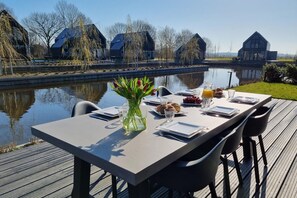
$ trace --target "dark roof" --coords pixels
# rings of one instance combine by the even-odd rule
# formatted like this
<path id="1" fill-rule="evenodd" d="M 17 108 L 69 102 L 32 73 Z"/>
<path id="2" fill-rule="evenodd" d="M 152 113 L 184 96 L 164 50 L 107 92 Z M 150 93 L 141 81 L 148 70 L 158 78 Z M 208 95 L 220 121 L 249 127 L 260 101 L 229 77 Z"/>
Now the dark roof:
<path id="1" fill-rule="evenodd" d="M 1 10 L 0 13 L 0 18 L 3 14 L 4 15 L 8 16 L 12 24 L 20 29 L 22 29 L 20 30 L 26 33 L 24 34 L 28 34 L 26 29 L 21 25 L 17 22 L 19 21 L 17 21 L 11 16 L 13 15 L 11 15 L 5 10 Z"/>
<path id="2" fill-rule="evenodd" d="M 77 26 L 73 28 L 66 28 L 56 37 L 55 42 L 52 46 L 52 48 L 59 48 L 63 46 L 66 41 L 70 39 L 77 38 L 81 37 L 82 34 L 81 29 L 79 26 Z M 102 34 L 97 28 L 94 24 L 89 24 L 84 26 L 87 32 L 90 31 L 91 31 L 91 29 L 95 27 L 99 32 L 101 38 L 102 36 L 105 40 L 105 38 Z"/>
<path id="3" fill-rule="evenodd" d="M 176 51 L 182 50 L 181 49 L 183 46 L 188 44 L 193 38 L 197 38 L 198 39 L 199 47 L 203 49 L 200 50 L 206 50 L 206 43 L 198 33 L 195 33 L 190 39 L 189 37 L 185 44 L 183 44 L 180 46 L 176 48 Z M 201 45 L 203 46 L 200 46 Z"/>
<path id="4" fill-rule="evenodd" d="M 147 32 L 149 31 L 144 31 L 140 32 L 126 33 L 121 33 L 116 35 L 112 41 L 110 46 L 110 50 L 120 50 L 124 45 L 124 43 L 125 35 L 134 34 L 138 34 L 142 36 L 143 37 L 144 37 L 148 38 L 152 40 L 152 39 L 149 33 Z"/>
<path id="5" fill-rule="evenodd" d="M 269 43 L 260 33 L 256 31 L 256 32 L 253 33 L 249 38 L 244 41 L 243 45 L 247 42 L 254 37 L 259 37 L 266 42 Z"/>
<path id="6" fill-rule="evenodd" d="M 110 49 L 113 50 L 120 50 L 124 45 L 124 34 L 122 33 L 118 34 L 114 37 L 114 38 L 111 43 L 111 45 Z"/>

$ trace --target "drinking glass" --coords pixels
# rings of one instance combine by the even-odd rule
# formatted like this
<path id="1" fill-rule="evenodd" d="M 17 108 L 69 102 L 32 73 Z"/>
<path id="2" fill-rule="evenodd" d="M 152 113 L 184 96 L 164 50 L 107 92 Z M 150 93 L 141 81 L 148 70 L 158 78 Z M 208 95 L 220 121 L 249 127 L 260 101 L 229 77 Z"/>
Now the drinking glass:
<path id="1" fill-rule="evenodd" d="M 210 106 L 212 99 L 206 98 L 202 98 L 201 107 L 203 109 L 210 107 Z"/>
<path id="2" fill-rule="evenodd" d="M 164 97 L 160 97 L 160 104 L 163 105 L 167 104 L 169 102 L 168 99 L 169 98 Z"/>
<path id="3" fill-rule="evenodd" d="M 234 97 L 235 93 L 235 90 L 231 89 L 229 89 L 228 92 L 228 99 L 230 100 Z"/>
<path id="4" fill-rule="evenodd" d="M 213 98 L 213 94 L 214 94 L 212 89 L 212 85 L 211 84 L 207 84 L 204 88 L 202 94 L 202 108 L 208 108 L 210 105 Z"/>
<path id="5" fill-rule="evenodd" d="M 129 107 L 128 103 L 124 103 L 118 110 L 119 110 L 119 116 L 122 123 L 124 118 L 127 114 L 129 109 Z"/>
<path id="6" fill-rule="evenodd" d="M 173 119 L 175 115 L 175 111 L 170 109 L 164 109 L 165 119 L 166 117 L 166 122 L 171 122 Z"/>
<path id="7" fill-rule="evenodd" d="M 200 90 L 196 88 L 196 89 L 193 90 L 193 96 L 198 97 L 200 96 Z"/>

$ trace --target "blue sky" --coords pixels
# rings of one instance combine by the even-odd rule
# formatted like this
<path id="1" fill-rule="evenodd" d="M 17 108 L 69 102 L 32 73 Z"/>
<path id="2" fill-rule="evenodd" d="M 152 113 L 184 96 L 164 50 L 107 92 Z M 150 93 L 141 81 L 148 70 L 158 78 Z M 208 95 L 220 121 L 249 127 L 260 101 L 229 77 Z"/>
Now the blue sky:
<path id="1" fill-rule="evenodd" d="M 260 33 L 270 42 L 271 46 L 270 50 L 275 50 L 281 53 L 297 54 L 297 0 L 182 0 L 101 0 L 68 0 L 67 2 L 74 4 L 83 13 L 90 18 L 104 34 L 107 27 L 117 22 L 121 22 L 125 23 L 129 14 L 132 20 L 140 19 L 146 21 L 160 29 L 167 25 L 179 32 L 183 29 L 188 29 L 195 33 L 208 38 L 218 47 L 220 52 L 236 52 L 241 48 L 243 41 L 256 31 Z M 28 16 L 33 12 L 52 12 L 58 0 L 0 0 L 4 4 L 13 9 L 14 13 L 19 21 Z"/>

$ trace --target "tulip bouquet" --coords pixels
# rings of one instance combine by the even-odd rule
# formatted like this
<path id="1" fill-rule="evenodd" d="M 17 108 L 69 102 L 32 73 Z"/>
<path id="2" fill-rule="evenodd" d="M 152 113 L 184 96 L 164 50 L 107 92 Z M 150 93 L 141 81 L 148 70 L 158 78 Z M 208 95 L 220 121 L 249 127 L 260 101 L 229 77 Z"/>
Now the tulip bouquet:
<path id="1" fill-rule="evenodd" d="M 113 90 L 118 94 L 124 97 L 128 100 L 129 105 L 129 109 L 127 114 L 123 119 L 123 126 L 125 130 L 129 133 L 133 131 L 141 131 L 145 129 L 146 129 L 146 118 L 142 116 L 140 105 L 143 97 L 150 95 L 153 95 L 155 91 L 153 83 L 146 77 L 142 78 L 143 79 L 135 78 L 129 79 L 122 77 L 121 77 L 114 81 L 114 82 L 112 86 Z"/>
<path id="2" fill-rule="evenodd" d="M 146 77 L 145 77 L 141 79 L 135 78 L 129 79 L 122 77 L 121 77 L 117 80 L 115 80 L 112 87 L 115 92 L 124 97 L 128 100 L 132 100 L 136 101 L 140 103 L 143 97 L 153 94 L 155 91 L 154 86 L 150 80 Z"/>

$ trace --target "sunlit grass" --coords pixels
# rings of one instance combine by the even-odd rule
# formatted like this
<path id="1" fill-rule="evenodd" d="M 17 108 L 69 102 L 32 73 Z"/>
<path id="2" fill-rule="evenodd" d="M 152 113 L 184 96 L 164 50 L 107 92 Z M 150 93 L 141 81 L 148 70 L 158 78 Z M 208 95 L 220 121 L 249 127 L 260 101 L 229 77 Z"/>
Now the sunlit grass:
<path id="1" fill-rule="evenodd" d="M 253 83 L 240 86 L 233 88 L 237 91 L 247 92 L 254 93 L 265 94 L 272 95 L 273 98 L 285 99 L 289 100 L 293 100 L 297 101 L 297 85 L 286 84 L 282 83 L 275 83 L 259 82 L 255 82 L 257 83 Z"/>
<path id="2" fill-rule="evenodd" d="M 277 61 L 282 62 L 291 62 L 292 63 L 296 61 L 292 58 L 278 58 Z"/>
<path id="3" fill-rule="evenodd" d="M 220 61 L 232 61 L 232 57 L 214 57 L 210 58 L 207 58 L 207 60 Z"/>

